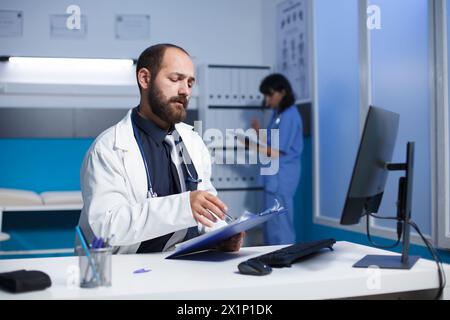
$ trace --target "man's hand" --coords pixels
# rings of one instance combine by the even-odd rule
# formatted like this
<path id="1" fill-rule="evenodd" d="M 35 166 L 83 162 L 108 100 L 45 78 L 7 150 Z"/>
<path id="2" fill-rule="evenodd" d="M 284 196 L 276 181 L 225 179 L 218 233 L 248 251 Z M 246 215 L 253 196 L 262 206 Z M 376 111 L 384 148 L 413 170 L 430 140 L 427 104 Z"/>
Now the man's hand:
<path id="1" fill-rule="evenodd" d="M 221 251 L 229 252 L 238 251 L 241 247 L 245 236 L 245 232 L 242 232 L 230 238 L 225 240 L 218 244 L 217 249 Z"/>
<path id="2" fill-rule="evenodd" d="M 194 219 L 205 226 L 209 227 L 213 227 L 213 222 L 217 222 L 217 217 L 223 220 L 225 218 L 224 211 L 225 213 L 228 209 L 224 203 L 217 197 L 205 191 L 190 191 L 190 203 Z"/>

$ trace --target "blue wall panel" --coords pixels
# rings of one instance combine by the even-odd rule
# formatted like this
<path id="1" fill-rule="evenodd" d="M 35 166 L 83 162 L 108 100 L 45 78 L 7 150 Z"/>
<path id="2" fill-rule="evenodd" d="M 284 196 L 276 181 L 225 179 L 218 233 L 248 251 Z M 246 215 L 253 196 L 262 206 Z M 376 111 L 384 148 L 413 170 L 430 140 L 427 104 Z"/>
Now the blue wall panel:
<path id="1" fill-rule="evenodd" d="M 448 46 L 447 52 L 448 56 L 447 58 L 449 63 L 448 64 L 448 68 L 447 73 L 449 76 L 450 72 L 450 2 L 446 0 L 446 7 L 447 27 L 447 48 Z M 448 122 L 450 125 L 450 110 L 447 110 L 448 114 Z M 448 81 L 448 92 L 450 96 L 450 81 Z M 449 231 L 450 229 L 450 219 L 448 219 L 447 222 L 449 224 L 447 227 Z M 448 140 L 450 143 L 450 129 L 448 132 Z M 446 196 L 450 198 L 450 192 L 449 194 L 448 192 Z M 448 172 L 449 176 L 450 174 L 450 169 Z M 450 182 L 450 175 L 449 177 L 448 176 Z M 447 147 L 450 149 L 450 146 Z"/>
<path id="2" fill-rule="evenodd" d="M 313 198 L 312 190 L 313 180 L 313 176 L 311 171 L 313 158 L 312 155 L 312 147 L 310 139 L 305 139 L 304 149 L 302 156 L 302 176 L 300 185 L 295 196 L 295 207 L 296 211 L 295 220 L 297 236 L 297 242 L 305 241 L 309 241 L 328 238 L 334 238 L 339 241 L 347 241 L 364 245 L 371 246 L 365 234 L 351 232 L 319 225 L 313 223 L 313 212 L 312 208 Z M 410 254 L 417 255 L 427 259 L 433 259 L 425 247 L 422 243 L 421 245 L 412 245 L 410 249 Z M 438 250 L 443 262 L 450 263 L 450 251 Z M 383 245 L 387 245 L 392 244 L 392 240 L 388 240 L 377 237 L 373 237 L 376 242 Z M 399 246 L 392 251 L 400 253 L 401 247 Z"/>
<path id="3" fill-rule="evenodd" d="M 320 0 L 314 1 L 315 7 L 315 29 L 318 102 L 315 107 L 315 111 L 318 118 L 319 142 L 320 188 L 320 214 L 327 217 L 338 219 L 341 214 L 356 154 L 359 137 L 359 94 L 358 31 L 357 18 L 358 8 L 356 0 Z"/>
<path id="4" fill-rule="evenodd" d="M 0 188 L 13 188 L 31 190 L 37 192 L 71 190 L 80 190 L 80 178 L 79 174 L 83 158 L 93 139 L 0 139 L 0 148 L 1 152 L 0 161 Z"/>
<path id="5" fill-rule="evenodd" d="M 0 188 L 13 188 L 31 190 L 36 192 L 70 190 L 80 190 L 80 170 L 83 158 L 94 139 L 0 139 Z M 3 231 L 8 233 L 12 238 L 8 241 L 0 242 L 0 251 L 33 250 L 68 248 L 73 247 L 74 235 L 74 226 L 78 223 L 79 211 L 71 211 L 69 212 L 39 212 L 35 214 L 25 213 L 5 213 L 3 219 Z M 9 256 L 11 255 L 0 256 L 0 259 L 11 258 L 23 258 L 68 255 L 66 254 L 46 254 L 34 256 L 26 255 Z"/>
<path id="6" fill-rule="evenodd" d="M 377 0 L 370 3 L 380 6 L 382 21 L 382 30 L 371 30 L 372 91 L 373 104 L 400 114 L 400 126 L 396 146 L 393 157 L 393 162 L 404 162 L 406 158 L 406 143 L 414 140 L 416 144 L 415 157 L 415 172 L 413 189 L 412 218 L 425 234 L 431 234 L 431 173 L 429 83 L 428 24 L 428 0 Z M 380 214 L 392 216 L 396 214 L 396 205 L 399 173 L 390 173 L 382 204 L 380 208 Z M 385 221 L 376 224 L 387 226 Z"/>
<path id="7" fill-rule="evenodd" d="M 431 229 L 429 122 L 428 83 L 428 40 L 427 0 L 386 1 L 371 1 L 380 6 L 382 17 L 382 29 L 372 31 L 372 87 L 374 104 L 401 113 L 400 135 L 393 161 L 403 161 L 405 156 L 406 141 L 411 140 L 416 141 L 416 166 L 417 170 L 415 184 L 413 216 L 425 233 L 430 233 Z M 356 26 L 343 28 L 357 22 L 356 1 L 335 1 L 320 0 L 314 1 L 315 9 L 316 49 L 319 103 L 317 111 L 319 116 L 321 182 L 321 214 L 335 218 L 339 217 L 359 141 L 359 108 L 357 99 L 359 86 L 358 67 Z M 343 240 L 371 246 L 365 234 L 319 225 L 313 222 L 313 204 L 312 199 L 313 175 L 306 174 L 296 195 L 295 202 L 296 208 L 303 208 L 305 212 L 297 212 L 299 218 L 296 223 L 299 241 L 305 241 L 332 237 L 339 241 Z M 396 187 L 398 174 L 390 174 L 388 187 L 380 212 L 387 215 L 395 214 Z M 303 172 L 311 168 L 314 160 L 311 148 L 305 141 L 302 163 Z M 411 253 L 430 259 L 431 257 L 424 245 L 411 245 Z M 450 263 L 450 252 L 438 250 L 444 262 Z M 384 245 L 391 244 L 392 240 L 373 237 L 376 242 Z M 342 164 L 342 172 L 336 169 L 338 164 Z M 344 191 L 338 191 L 338 185 L 344 186 Z M 339 181 L 332 181 L 333 172 Z M 351 156 L 342 155 L 345 149 Z M 346 67 L 347 75 L 340 75 Z M 342 146 L 344 139 L 350 146 Z M 349 41 L 344 43 L 340 39 L 344 37 Z M 392 251 L 400 252 L 401 246 Z M 326 194 L 337 190 L 338 194 Z M 348 95 L 351 90 L 355 91 L 352 96 Z M 346 82 L 339 84 L 339 78 Z M 447 14 L 450 18 L 450 5 Z M 326 198 L 331 204 L 324 203 Z M 333 133 L 339 136 L 333 137 Z"/>

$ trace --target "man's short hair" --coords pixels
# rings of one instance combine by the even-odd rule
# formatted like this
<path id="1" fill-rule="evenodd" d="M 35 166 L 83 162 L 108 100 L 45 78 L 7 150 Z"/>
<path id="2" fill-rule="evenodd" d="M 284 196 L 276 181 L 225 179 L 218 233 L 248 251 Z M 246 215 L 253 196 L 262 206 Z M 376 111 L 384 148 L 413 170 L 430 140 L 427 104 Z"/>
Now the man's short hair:
<path id="1" fill-rule="evenodd" d="M 137 61 L 136 70 L 136 77 L 137 77 L 139 70 L 143 68 L 147 68 L 150 71 L 151 79 L 155 79 L 156 75 L 157 75 L 161 68 L 162 63 L 165 51 L 169 48 L 176 48 L 187 54 L 189 57 L 189 53 L 184 49 L 176 45 L 167 43 L 163 43 L 161 44 L 157 44 L 149 47 L 142 52 L 139 57 Z M 139 91 L 141 91 L 141 87 L 138 80 Z"/>

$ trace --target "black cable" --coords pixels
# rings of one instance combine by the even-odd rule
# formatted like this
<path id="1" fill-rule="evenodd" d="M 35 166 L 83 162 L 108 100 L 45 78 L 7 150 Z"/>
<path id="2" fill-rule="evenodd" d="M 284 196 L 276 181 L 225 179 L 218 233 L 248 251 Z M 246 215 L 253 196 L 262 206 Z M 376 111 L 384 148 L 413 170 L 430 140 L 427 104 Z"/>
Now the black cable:
<path id="1" fill-rule="evenodd" d="M 436 250 L 428 240 L 424 237 L 419 228 L 413 221 L 409 221 L 409 224 L 415 229 L 422 239 L 423 241 L 426 245 L 438 267 L 439 287 L 437 294 L 435 299 L 440 299 L 441 297 L 446 284 L 446 277 L 445 273 L 443 269 L 442 262 L 438 253 Z"/>
<path id="2" fill-rule="evenodd" d="M 400 235 L 397 231 L 398 238 L 395 244 L 387 246 L 381 245 L 378 244 L 373 241 L 370 232 L 370 228 L 369 217 L 371 216 L 375 218 L 384 219 L 394 220 L 398 220 L 397 218 L 389 217 L 382 217 L 371 214 L 373 213 L 368 213 L 366 216 L 366 229 L 369 242 L 374 246 L 381 249 L 391 249 L 396 247 L 400 243 L 401 237 L 401 233 Z"/>
<path id="3" fill-rule="evenodd" d="M 379 216 L 372 213 L 368 213 L 369 216 L 379 219 L 394 220 L 400 220 L 396 217 L 389 217 Z"/>
<path id="4" fill-rule="evenodd" d="M 438 253 L 429 241 L 424 237 L 419 228 L 411 219 L 408 223 L 413 227 L 420 236 L 422 240 L 425 244 L 437 265 L 438 269 L 439 287 L 437 294 L 435 298 L 437 300 L 441 298 L 444 289 L 446 284 L 446 277 L 445 273 L 443 269 L 442 262 Z M 396 217 L 386 217 L 378 216 L 369 212 L 367 215 L 379 219 L 393 220 L 402 221 Z M 367 218 L 367 232 L 369 240 L 374 246 L 378 246 L 372 242 L 370 237 L 368 217 Z M 397 235 L 399 233 L 397 228 Z M 400 239 L 397 242 L 398 245 Z M 381 248 L 380 246 L 377 247 Z M 398 228 L 398 224 L 397 227 Z"/>

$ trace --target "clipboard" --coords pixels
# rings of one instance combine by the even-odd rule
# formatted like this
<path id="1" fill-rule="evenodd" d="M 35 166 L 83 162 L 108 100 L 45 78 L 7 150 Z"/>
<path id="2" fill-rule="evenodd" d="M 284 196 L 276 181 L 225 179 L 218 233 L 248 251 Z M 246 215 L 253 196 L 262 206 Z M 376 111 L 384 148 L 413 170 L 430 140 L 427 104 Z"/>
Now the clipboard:
<path id="1" fill-rule="evenodd" d="M 187 254 L 210 249 L 212 248 L 220 242 L 233 236 L 239 233 L 250 229 L 260 224 L 265 222 L 274 217 L 287 212 L 287 209 L 279 206 L 277 201 L 277 205 L 260 213 L 256 214 L 245 212 L 241 217 L 225 226 L 213 231 L 204 234 L 176 245 L 176 249 L 174 253 L 166 257 L 166 259 L 172 259 Z"/>

